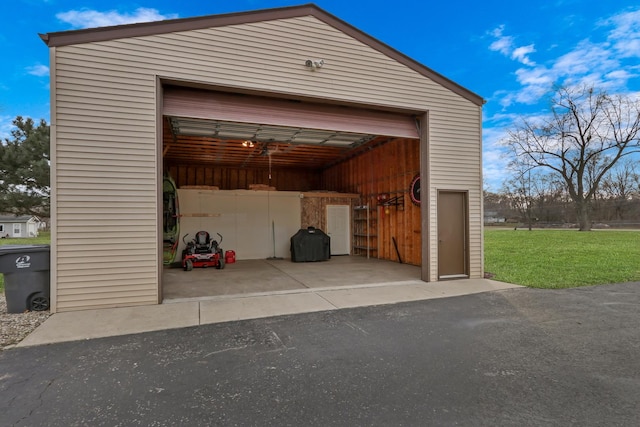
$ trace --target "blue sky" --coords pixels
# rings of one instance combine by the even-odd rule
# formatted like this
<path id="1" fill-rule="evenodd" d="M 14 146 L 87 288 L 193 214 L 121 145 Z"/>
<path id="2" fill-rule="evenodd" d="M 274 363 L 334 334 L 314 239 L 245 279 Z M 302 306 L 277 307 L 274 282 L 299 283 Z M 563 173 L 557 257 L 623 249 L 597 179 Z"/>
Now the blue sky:
<path id="1" fill-rule="evenodd" d="M 505 177 L 506 162 L 498 143 L 511 122 L 518 116 L 543 114 L 547 108 L 547 93 L 554 83 L 566 84 L 589 82 L 613 92 L 640 93 L 640 2 L 629 0 L 541 0 L 526 2 L 507 0 L 449 0 L 445 1 L 401 0 L 396 1 L 316 0 L 315 4 L 332 14 L 449 78 L 485 98 L 483 131 L 485 181 L 496 191 Z M 18 115 L 49 120 L 49 68 L 48 49 L 37 34 L 90 27 L 253 10 L 302 4 L 308 1 L 264 0 L 189 0 L 180 2 L 161 0 L 118 1 L 70 0 L 11 0 L 4 3 L 0 33 L 0 50 L 3 60 L 0 69 L 0 139 L 9 135 L 12 120 Z"/>

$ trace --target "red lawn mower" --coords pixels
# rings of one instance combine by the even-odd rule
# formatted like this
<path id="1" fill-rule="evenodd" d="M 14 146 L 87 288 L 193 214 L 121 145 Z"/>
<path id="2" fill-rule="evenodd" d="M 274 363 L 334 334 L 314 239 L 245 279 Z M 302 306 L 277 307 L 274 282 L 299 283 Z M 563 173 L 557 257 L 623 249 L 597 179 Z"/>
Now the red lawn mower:
<path id="1" fill-rule="evenodd" d="M 208 232 L 204 231 L 199 231 L 191 241 L 186 241 L 187 234 L 183 236 L 183 241 L 186 246 L 182 253 L 182 266 L 185 271 L 190 271 L 195 267 L 214 267 L 217 269 L 223 269 L 225 265 L 225 260 L 222 249 L 219 245 L 222 241 L 223 237 L 219 233 L 215 233 L 220 237 L 220 242 L 213 240 Z"/>

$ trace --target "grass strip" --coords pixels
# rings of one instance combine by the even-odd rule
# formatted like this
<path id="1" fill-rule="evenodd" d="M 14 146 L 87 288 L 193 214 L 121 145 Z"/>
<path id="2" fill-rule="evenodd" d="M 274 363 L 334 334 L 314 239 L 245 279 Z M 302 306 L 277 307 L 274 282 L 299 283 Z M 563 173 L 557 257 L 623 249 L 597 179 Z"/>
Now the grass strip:
<path id="1" fill-rule="evenodd" d="M 495 275 L 495 280 L 538 288 L 554 289 L 633 281 L 640 281 L 640 231 L 614 230 L 596 230 L 589 232 L 580 232 L 576 230 L 541 230 L 485 229 L 485 271 Z"/>

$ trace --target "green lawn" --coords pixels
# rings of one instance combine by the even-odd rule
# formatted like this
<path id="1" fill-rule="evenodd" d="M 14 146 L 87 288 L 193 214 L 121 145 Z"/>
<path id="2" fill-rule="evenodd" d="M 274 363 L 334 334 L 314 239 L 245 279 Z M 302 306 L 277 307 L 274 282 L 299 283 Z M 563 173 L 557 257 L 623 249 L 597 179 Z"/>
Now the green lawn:
<path id="1" fill-rule="evenodd" d="M 38 237 L 34 238 L 10 238 L 0 239 L 0 246 L 5 245 L 23 245 L 46 244 L 50 244 L 50 232 L 40 232 Z M 4 276 L 0 273 L 0 292 L 4 292 Z"/>
<path id="2" fill-rule="evenodd" d="M 485 271 L 495 274 L 495 280 L 539 288 L 561 288 L 633 281 L 640 281 L 640 231 L 597 230 L 589 232 L 579 232 L 575 230 L 532 230 L 494 229 L 486 228 L 485 233 Z"/>

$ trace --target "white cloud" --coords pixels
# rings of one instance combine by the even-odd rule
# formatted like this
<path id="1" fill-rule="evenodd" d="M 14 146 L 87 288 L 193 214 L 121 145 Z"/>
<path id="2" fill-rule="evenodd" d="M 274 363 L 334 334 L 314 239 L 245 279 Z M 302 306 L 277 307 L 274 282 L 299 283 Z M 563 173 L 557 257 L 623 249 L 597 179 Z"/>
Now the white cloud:
<path id="1" fill-rule="evenodd" d="M 591 72 L 594 70 L 611 70 L 620 68 L 620 62 L 615 56 L 607 43 L 601 43 L 597 44 L 587 40 L 583 40 L 571 51 L 566 54 L 559 57 L 554 63 L 553 68 L 556 74 L 560 76 L 564 76 L 579 75 Z"/>
<path id="2" fill-rule="evenodd" d="M 555 81 L 555 76 L 552 70 L 542 66 L 538 66 L 534 68 L 521 68 L 515 71 L 516 79 L 522 86 L 521 90 L 511 92 L 502 90 L 494 93 L 492 99 L 500 105 L 505 108 L 517 103 L 530 105 L 535 104 L 546 94 L 553 85 Z"/>
<path id="3" fill-rule="evenodd" d="M 509 56 L 512 50 L 513 42 L 513 37 L 503 35 L 504 29 L 504 25 L 501 25 L 489 33 L 497 39 L 493 42 L 492 42 L 489 48 L 490 50 L 499 52 L 506 56 Z"/>
<path id="4" fill-rule="evenodd" d="M 487 116 L 483 117 L 483 121 L 491 123 L 495 125 L 502 123 L 510 123 L 519 117 L 517 114 L 513 113 L 498 112 L 491 116 Z"/>
<path id="5" fill-rule="evenodd" d="M 529 59 L 528 55 L 536 51 L 533 44 L 530 45 L 519 47 L 513 50 L 512 55 L 511 53 L 511 58 L 520 62 L 526 65 L 533 66 L 536 64 Z"/>
<path id="6" fill-rule="evenodd" d="M 489 48 L 490 50 L 499 52 L 505 56 L 508 57 L 525 65 L 534 66 L 535 62 L 530 59 L 528 55 L 536 51 L 533 44 L 523 46 L 515 47 L 515 40 L 513 36 L 504 36 L 504 24 L 494 29 L 489 33 L 496 39 L 490 44 Z"/>
<path id="7" fill-rule="evenodd" d="M 135 23 L 157 21 L 177 18 L 178 14 L 161 15 L 158 10 L 149 8 L 138 8 L 132 13 L 122 13 L 115 10 L 104 12 L 86 9 L 80 10 L 73 10 L 66 12 L 59 13 L 55 16 L 60 20 L 69 24 L 74 28 L 88 28 L 130 24 Z"/>
<path id="8" fill-rule="evenodd" d="M 491 191 L 498 191 L 502 185 L 506 177 L 507 168 L 509 161 L 506 151 L 502 142 L 507 135 L 505 127 L 495 127 L 483 128 L 483 179 Z"/>
<path id="9" fill-rule="evenodd" d="M 610 26 L 614 28 L 610 33 L 608 39 L 613 45 L 614 49 L 616 49 L 622 57 L 640 57 L 640 8 L 639 10 L 621 13 L 610 18 L 602 22 L 602 26 Z"/>
<path id="10" fill-rule="evenodd" d="M 497 51 L 501 53 L 506 56 L 508 56 L 512 48 L 512 39 L 509 37 L 503 37 L 493 42 L 490 46 L 490 50 Z"/>
<path id="11" fill-rule="evenodd" d="M 540 102 L 555 85 L 574 85 L 591 84 L 612 92 L 625 90 L 629 80 L 640 76 L 640 66 L 627 64 L 629 58 L 640 57 L 640 10 L 619 14 L 598 23 L 599 28 L 605 31 L 600 41 L 585 39 L 576 44 L 572 49 L 542 65 L 536 65 L 528 56 L 536 51 L 533 44 L 514 48 L 514 37 L 504 35 L 504 26 L 498 27 L 489 33 L 497 39 L 488 47 L 493 51 L 497 51 L 527 66 L 518 68 L 515 72 L 516 79 L 521 87 L 517 91 L 500 93 L 498 104 L 504 107 L 519 103 L 532 105 Z"/>
<path id="12" fill-rule="evenodd" d="M 522 68 L 517 70 L 516 74 L 518 82 L 525 86 L 544 86 L 548 85 L 554 81 L 555 76 L 553 70 L 550 70 L 545 67 L 540 66 L 532 69 L 526 69 Z"/>
<path id="13" fill-rule="evenodd" d="M 632 73 L 631 75 L 627 70 L 619 69 L 620 70 L 615 70 L 605 75 L 605 77 L 609 80 L 627 80 L 632 77 Z"/>
<path id="14" fill-rule="evenodd" d="M 49 67 L 45 66 L 46 65 L 37 64 L 37 65 L 26 67 L 26 70 L 28 74 L 41 77 L 44 76 L 48 76 L 49 74 Z"/>

